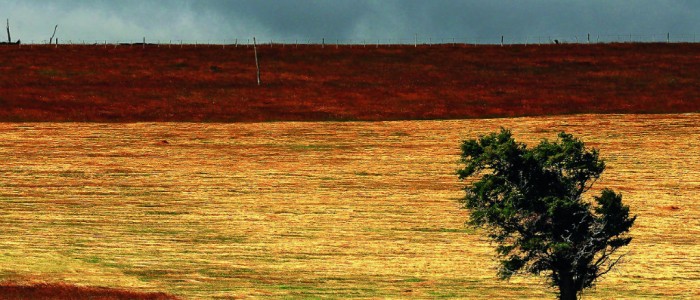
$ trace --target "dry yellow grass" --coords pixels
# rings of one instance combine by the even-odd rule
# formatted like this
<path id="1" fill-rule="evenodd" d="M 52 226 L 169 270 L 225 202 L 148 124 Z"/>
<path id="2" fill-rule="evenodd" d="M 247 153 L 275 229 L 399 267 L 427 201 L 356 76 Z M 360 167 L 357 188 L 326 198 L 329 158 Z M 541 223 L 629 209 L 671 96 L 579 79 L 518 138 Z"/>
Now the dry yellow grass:
<path id="1" fill-rule="evenodd" d="M 554 297 L 538 278 L 518 278 L 508 282 L 496 281 L 492 247 L 480 232 L 463 227 L 468 214 L 460 209 L 457 200 L 464 195 L 456 178 L 460 141 L 496 130 L 500 126 L 512 128 L 516 139 L 532 144 L 543 138 L 554 138 L 559 131 L 571 132 L 599 150 L 609 165 L 597 187 L 610 187 L 623 193 L 623 199 L 638 216 L 626 263 L 589 293 L 587 299 L 700 298 L 700 132 L 700 115 L 592 115 L 507 119 L 360 123 L 350 122 L 224 124 L 157 123 L 119 124 L 57 123 L 0 123 L 0 280 L 65 282 L 176 293 L 190 299 L 231 298 L 244 296 L 282 298 L 347 297 L 369 298 L 448 297 L 478 299 Z"/>

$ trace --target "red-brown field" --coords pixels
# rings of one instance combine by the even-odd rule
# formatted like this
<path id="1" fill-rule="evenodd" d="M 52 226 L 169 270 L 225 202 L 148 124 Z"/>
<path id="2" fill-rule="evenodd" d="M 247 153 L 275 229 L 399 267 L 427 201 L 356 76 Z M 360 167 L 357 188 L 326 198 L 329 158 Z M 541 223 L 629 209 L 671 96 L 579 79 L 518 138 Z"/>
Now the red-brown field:
<path id="1" fill-rule="evenodd" d="M 259 45 L 263 86 L 256 86 L 253 48 L 243 46 L 146 46 L 47 46 L 29 45 L 0 47 L 0 121 L 267 121 L 443 119 L 586 113 L 671 113 L 700 111 L 700 44 L 636 44 L 473 46 L 469 45 L 443 46 L 340 46 L 276 45 Z"/>

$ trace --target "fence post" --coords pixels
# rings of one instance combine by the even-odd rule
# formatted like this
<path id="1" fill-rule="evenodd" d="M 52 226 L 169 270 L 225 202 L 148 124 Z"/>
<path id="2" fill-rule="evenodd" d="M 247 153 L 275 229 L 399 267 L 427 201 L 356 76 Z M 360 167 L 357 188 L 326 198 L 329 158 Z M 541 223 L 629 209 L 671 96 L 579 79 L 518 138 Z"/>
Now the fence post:
<path id="1" fill-rule="evenodd" d="M 670 43 L 670 32 L 667 32 L 667 43 Z"/>
<path id="2" fill-rule="evenodd" d="M 256 71 L 257 85 L 260 86 L 261 84 L 260 74 L 260 70 L 257 51 L 256 45 L 256 41 L 255 37 L 253 37 L 253 41 L 254 53 L 255 57 Z"/>
<path id="3" fill-rule="evenodd" d="M 325 38 L 322 38 L 322 48 L 325 48 Z"/>
<path id="4" fill-rule="evenodd" d="M 417 33 L 415 34 L 414 47 L 417 48 L 418 41 L 418 37 Z"/>
<path id="5" fill-rule="evenodd" d="M 501 46 L 504 46 L 504 37 L 502 34 L 501 39 Z"/>
<path id="6" fill-rule="evenodd" d="M 590 44 L 590 33 L 588 33 L 587 36 L 587 43 Z"/>

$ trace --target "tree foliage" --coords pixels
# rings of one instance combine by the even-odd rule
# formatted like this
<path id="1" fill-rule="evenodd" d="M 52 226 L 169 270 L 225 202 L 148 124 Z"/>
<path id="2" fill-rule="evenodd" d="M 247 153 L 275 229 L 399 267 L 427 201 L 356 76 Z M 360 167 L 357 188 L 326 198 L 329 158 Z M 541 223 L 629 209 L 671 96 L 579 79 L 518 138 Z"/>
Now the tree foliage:
<path id="1" fill-rule="evenodd" d="M 622 204 L 622 196 L 609 189 L 603 189 L 600 195 L 587 199 L 582 198 L 605 169 L 605 164 L 596 149 L 588 150 L 582 141 L 569 134 L 560 133 L 555 141 L 542 140 L 536 147 L 530 148 L 514 140 L 509 130 L 501 130 L 461 144 L 463 169 L 458 170 L 459 179 L 471 182 L 465 187 L 466 195 L 462 201 L 463 207 L 470 211 L 470 224 L 487 229 L 489 238 L 497 244 L 496 251 L 500 260 L 499 276 L 504 280 L 520 272 L 547 276 L 551 285 L 559 288 L 561 299 L 576 299 L 577 295 L 585 289 L 593 286 L 599 278 L 611 270 L 621 260 L 617 250 L 630 243 L 631 239 L 627 234 L 637 216 L 630 217 L 628 207 Z"/>

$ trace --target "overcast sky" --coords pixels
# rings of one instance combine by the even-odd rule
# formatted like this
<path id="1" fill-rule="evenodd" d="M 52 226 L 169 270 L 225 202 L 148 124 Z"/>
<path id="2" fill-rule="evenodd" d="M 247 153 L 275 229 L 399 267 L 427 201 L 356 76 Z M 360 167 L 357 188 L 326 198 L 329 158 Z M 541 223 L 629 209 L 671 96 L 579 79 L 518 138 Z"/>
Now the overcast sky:
<path id="1" fill-rule="evenodd" d="M 59 24 L 57 36 L 62 40 L 108 41 L 137 41 L 145 36 L 148 41 L 184 40 L 206 42 L 249 38 L 256 35 L 260 40 L 294 41 L 319 40 L 324 36 L 327 41 L 342 40 L 397 40 L 412 41 L 416 33 L 420 40 L 456 39 L 469 41 L 494 42 L 505 34 L 507 40 L 522 41 L 551 36 L 567 40 L 590 33 L 594 35 L 644 35 L 648 39 L 653 34 L 659 38 L 669 31 L 675 36 L 700 34 L 700 0 L 364 0 L 109 0 L 0 0 L 0 17 L 10 19 L 13 40 L 41 42 L 50 38 L 54 25 Z"/>

